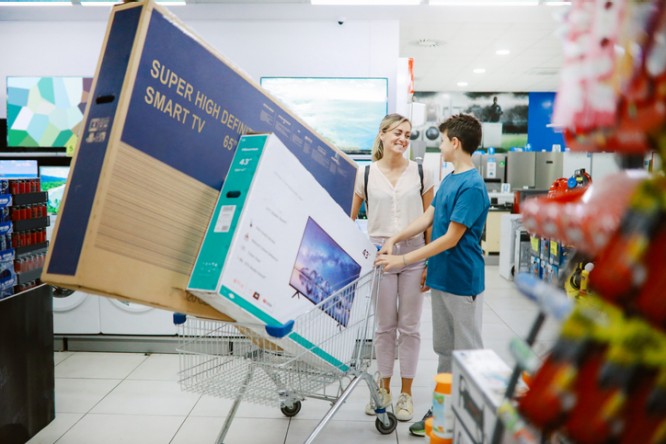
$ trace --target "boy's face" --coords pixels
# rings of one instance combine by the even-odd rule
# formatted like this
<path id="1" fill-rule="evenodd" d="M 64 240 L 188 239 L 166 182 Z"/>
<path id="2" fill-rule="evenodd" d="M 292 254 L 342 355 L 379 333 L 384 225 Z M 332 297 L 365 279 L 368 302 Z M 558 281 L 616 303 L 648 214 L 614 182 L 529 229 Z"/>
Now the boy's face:
<path id="1" fill-rule="evenodd" d="M 453 154 L 457 145 L 458 141 L 454 136 L 453 140 L 449 139 L 446 131 L 440 134 L 441 136 L 440 150 L 442 154 L 444 161 L 449 162 L 453 162 Z"/>

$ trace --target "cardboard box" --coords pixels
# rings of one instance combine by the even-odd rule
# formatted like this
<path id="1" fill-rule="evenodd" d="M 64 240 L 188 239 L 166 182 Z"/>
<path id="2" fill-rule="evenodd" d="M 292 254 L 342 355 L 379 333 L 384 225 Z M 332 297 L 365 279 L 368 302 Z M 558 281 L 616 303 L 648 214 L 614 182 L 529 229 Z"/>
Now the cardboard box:
<path id="1" fill-rule="evenodd" d="M 194 262 L 240 136 L 249 132 L 275 132 L 345 212 L 351 208 L 356 167 L 355 163 L 321 138 L 189 30 L 171 13 L 150 1 L 117 5 L 112 10 L 79 142 L 41 280 L 52 284 L 205 317 L 228 319 L 185 291 Z"/>
<path id="2" fill-rule="evenodd" d="M 508 366 L 492 349 L 453 351 L 453 372 L 452 401 L 454 417 L 454 442 L 481 444 L 491 442 L 497 416 L 496 412 L 503 400 L 510 376 L 512 371 Z M 499 442 L 510 442 L 503 439 Z M 520 388 L 524 390 L 524 384 Z"/>
<path id="3" fill-rule="evenodd" d="M 373 270 L 376 248 L 275 135 L 257 135 L 242 137 L 209 225 L 187 289 L 212 306 L 241 322 L 254 323 L 259 334 L 264 333 L 263 325 L 281 326 L 308 312 L 313 312 L 314 317 L 309 317 L 303 330 L 297 323 L 290 337 L 294 346 L 303 343 L 318 345 L 325 339 L 334 337 L 348 327 L 364 320 L 370 298 L 360 296 L 354 291 L 346 292 L 340 303 L 330 306 L 315 306 L 332 294 Z M 326 344 L 316 349 L 318 356 L 337 367 L 349 358 L 346 353 Z"/>

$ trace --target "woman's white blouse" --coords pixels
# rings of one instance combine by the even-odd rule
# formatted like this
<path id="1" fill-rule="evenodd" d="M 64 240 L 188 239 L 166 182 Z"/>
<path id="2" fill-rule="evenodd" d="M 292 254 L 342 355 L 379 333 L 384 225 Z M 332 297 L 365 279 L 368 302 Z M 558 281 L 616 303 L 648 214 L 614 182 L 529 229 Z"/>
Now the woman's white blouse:
<path id="1" fill-rule="evenodd" d="M 408 165 L 399 178 L 394 187 L 381 171 L 374 161 L 370 164 L 370 168 L 367 188 L 369 196 L 369 202 L 367 210 L 368 220 L 368 234 L 372 237 L 389 237 L 401 231 L 423 213 L 423 205 L 421 193 L 421 182 L 417 163 L 410 160 Z M 365 166 L 358 168 L 355 185 L 355 193 L 365 200 L 364 178 Z M 434 186 L 434 173 L 424 166 L 423 194 Z"/>

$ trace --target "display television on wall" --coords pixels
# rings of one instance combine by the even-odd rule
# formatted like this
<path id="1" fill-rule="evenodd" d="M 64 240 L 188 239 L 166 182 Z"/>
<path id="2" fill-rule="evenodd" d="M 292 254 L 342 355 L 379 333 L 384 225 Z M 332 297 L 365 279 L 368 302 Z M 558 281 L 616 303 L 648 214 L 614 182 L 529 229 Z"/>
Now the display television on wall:
<path id="1" fill-rule="evenodd" d="M 78 138 L 79 126 L 82 121 L 92 84 L 92 77 L 51 77 L 7 77 L 7 147 L 24 148 L 59 148 L 75 146 Z"/>
<path id="2" fill-rule="evenodd" d="M 311 218 L 308 218 L 304 231 L 290 279 L 290 286 L 296 290 L 295 296 L 303 295 L 314 304 L 319 304 L 338 290 L 357 279 L 361 271 L 361 266 Z M 333 298 L 318 307 L 334 319 L 341 325 L 346 327 L 349 321 L 354 296 L 354 292 L 350 291 Z"/>
<path id="3" fill-rule="evenodd" d="M 39 166 L 39 172 L 41 187 L 41 191 L 46 191 L 48 194 L 47 210 L 48 214 L 57 214 L 63 197 L 66 182 L 69 172 L 69 166 Z"/>
<path id="4" fill-rule="evenodd" d="M 261 77 L 261 84 L 264 88 L 313 128 L 319 134 L 338 148 L 348 153 L 370 153 L 376 135 L 381 121 L 388 111 L 388 78 L 335 78 L 313 77 Z"/>
<path id="5" fill-rule="evenodd" d="M 37 160 L 24 160 L 0 159 L 0 178 L 5 179 L 28 178 L 36 178 L 38 175 L 38 164 Z"/>

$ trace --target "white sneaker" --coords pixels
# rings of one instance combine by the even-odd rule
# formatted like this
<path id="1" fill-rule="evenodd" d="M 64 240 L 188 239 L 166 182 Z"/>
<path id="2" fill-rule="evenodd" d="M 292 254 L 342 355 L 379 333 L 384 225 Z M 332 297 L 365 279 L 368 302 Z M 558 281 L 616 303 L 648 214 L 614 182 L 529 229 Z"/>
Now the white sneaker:
<path id="1" fill-rule="evenodd" d="M 413 403 L 412 398 L 409 394 L 401 393 L 396 404 L 395 411 L 396 418 L 400 421 L 410 421 L 413 417 Z"/>
<path id="2" fill-rule="evenodd" d="M 391 405 L 392 399 L 391 394 L 383 388 L 379 388 L 378 393 L 381 403 L 381 407 L 385 407 Z M 375 410 L 377 408 L 372 397 L 371 396 L 370 401 L 366 406 L 365 411 L 366 414 L 371 416 L 376 414 Z"/>

